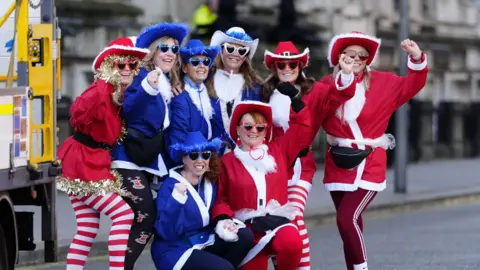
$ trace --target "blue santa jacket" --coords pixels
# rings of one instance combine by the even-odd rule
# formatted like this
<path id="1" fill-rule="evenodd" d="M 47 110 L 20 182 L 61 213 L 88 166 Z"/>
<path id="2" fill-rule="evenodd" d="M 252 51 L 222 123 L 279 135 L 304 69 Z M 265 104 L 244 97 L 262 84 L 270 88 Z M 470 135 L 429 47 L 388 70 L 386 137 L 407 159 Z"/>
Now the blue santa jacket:
<path id="1" fill-rule="evenodd" d="M 216 185 L 206 181 L 202 181 L 198 186 L 198 191 L 179 173 L 175 169 L 170 169 L 170 176 L 162 183 L 156 199 L 157 211 L 157 219 L 155 224 L 156 234 L 151 247 L 151 255 L 157 269 L 171 270 L 170 269 L 180 270 L 183 266 L 191 254 L 193 250 L 203 248 L 214 243 L 214 230 L 210 223 L 210 217 L 209 212 L 216 199 Z M 187 185 L 187 194 L 181 194 L 175 190 L 174 185 L 179 182 Z"/>
<path id="2" fill-rule="evenodd" d="M 170 83 L 165 75 L 161 75 L 159 86 L 162 89 L 155 89 L 149 85 L 146 78 L 149 71 L 141 67 L 139 74 L 135 77 L 131 86 L 126 90 L 122 107 L 121 116 L 126 122 L 128 127 L 136 130 L 150 137 L 155 135 L 158 131 L 166 129 L 170 124 L 169 105 L 171 96 L 172 96 Z M 131 161 L 125 151 L 123 144 L 121 144 L 112 149 L 112 168 L 116 168 L 138 170 L 143 170 L 161 177 L 169 173 L 165 161 L 169 153 L 161 153 L 158 158 L 147 167 L 142 167 L 138 166 Z"/>
<path id="3" fill-rule="evenodd" d="M 219 98 L 215 98 L 211 97 L 211 102 L 214 112 L 213 117 L 211 121 L 212 129 L 212 137 L 216 137 L 220 138 L 224 141 L 228 142 L 234 146 L 236 138 L 230 138 L 228 131 L 229 119 L 228 115 L 223 115 L 225 112 L 222 114 L 222 106 Z M 241 96 L 241 101 L 251 100 L 254 101 L 261 101 L 261 89 L 262 89 L 260 85 L 256 85 L 255 88 L 251 88 L 247 90 L 243 90 Z M 219 153 L 220 157 L 225 151 L 227 146 L 224 146 L 220 149 Z"/>
<path id="4" fill-rule="evenodd" d="M 189 132 L 200 131 L 207 140 L 212 139 L 212 128 L 210 123 L 213 113 L 213 111 L 206 87 L 204 84 L 196 85 L 187 78 L 185 78 L 185 90 L 173 99 L 170 106 L 171 112 L 171 123 L 169 128 L 166 133 L 166 144 L 167 146 L 179 143 L 183 143 L 188 133 Z M 172 162 L 171 168 L 181 164 L 175 164 L 170 159 L 169 163 Z"/>

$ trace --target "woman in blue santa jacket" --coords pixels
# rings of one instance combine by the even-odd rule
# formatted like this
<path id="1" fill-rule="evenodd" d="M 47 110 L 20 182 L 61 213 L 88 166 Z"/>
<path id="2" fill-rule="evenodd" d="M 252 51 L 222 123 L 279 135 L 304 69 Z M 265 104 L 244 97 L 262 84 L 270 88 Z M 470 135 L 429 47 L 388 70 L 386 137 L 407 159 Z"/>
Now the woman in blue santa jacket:
<path id="1" fill-rule="evenodd" d="M 199 131 L 209 140 L 213 138 L 212 133 L 211 119 L 214 113 L 210 101 L 206 85 L 204 83 L 208 77 L 211 65 L 220 50 L 220 46 L 206 46 L 199 40 L 190 40 L 184 47 L 180 49 L 180 54 L 183 64 L 182 68 L 183 74 L 184 91 L 173 99 L 171 105 L 171 112 L 172 114 L 170 127 L 167 133 L 166 141 L 167 145 L 171 145 L 183 142 L 186 137 L 188 132 Z M 175 165 L 181 165 L 174 161 Z"/>
<path id="2" fill-rule="evenodd" d="M 212 68 L 213 78 L 206 84 L 210 84 L 208 88 L 214 111 L 212 122 L 213 136 L 231 140 L 227 132 L 233 107 L 241 101 L 249 100 L 260 101 L 263 81 L 252 66 L 252 59 L 257 49 L 259 39 L 254 39 L 249 35 L 241 27 L 233 27 L 224 32 L 218 30 L 214 33 L 211 39 L 210 46 L 221 46 L 222 50 L 216 59 Z M 232 147 L 236 144 L 232 141 L 229 141 Z M 220 151 L 223 153 L 224 149 Z"/>
<path id="3" fill-rule="evenodd" d="M 210 224 L 210 217 L 209 212 L 216 199 L 216 183 L 219 171 L 219 161 L 216 156 L 222 141 L 216 138 L 208 142 L 200 131 L 188 133 L 184 143 L 176 144 L 171 146 L 171 155 L 175 161 L 184 165 L 170 170 L 169 176 L 162 184 L 156 200 L 157 206 L 157 219 L 155 224 L 156 234 L 151 249 L 151 254 L 157 269 L 192 270 L 200 269 L 207 270 L 226 270 L 235 269 L 253 246 L 253 235 L 241 222 L 229 220 L 219 222 L 214 229 Z"/>
<path id="4" fill-rule="evenodd" d="M 144 58 L 143 66 L 131 85 L 125 92 L 122 107 L 121 116 L 126 123 L 128 136 L 122 143 L 112 151 L 112 167 L 117 169 L 124 179 L 123 185 L 131 194 L 126 200 L 135 213 L 135 219 L 129 236 L 128 249 L 125 264 L 125 270 L 133 269 L 134 265 L 152 234 L 156 215 L 154 202 L 150 188 L 150 183 L 157 177 L 168 175 L 167 167 L 164 160 L 168 155 L 164 150 L 163 131 L 170 125 L 169 104 L 172 97 L 172 86 L 179 83 L 179 59 L 178 54 L 179 46 L 187 34 L 187 27 L 183 25 L 162 23 L 145 28 L 136 39 L 136 47 L 150 49 L 150 53 Z"/>

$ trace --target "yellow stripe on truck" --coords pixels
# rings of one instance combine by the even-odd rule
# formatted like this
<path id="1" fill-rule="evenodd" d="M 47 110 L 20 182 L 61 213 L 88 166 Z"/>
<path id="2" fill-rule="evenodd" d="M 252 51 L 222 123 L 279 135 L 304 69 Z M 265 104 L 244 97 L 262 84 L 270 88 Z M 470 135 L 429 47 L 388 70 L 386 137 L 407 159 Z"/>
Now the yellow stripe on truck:
<path id="1" fill-rule="evenodd" d="M 13 115 L 14 109 L 14 105 L 12 104 L 0 104 L 0 115 Z"/>

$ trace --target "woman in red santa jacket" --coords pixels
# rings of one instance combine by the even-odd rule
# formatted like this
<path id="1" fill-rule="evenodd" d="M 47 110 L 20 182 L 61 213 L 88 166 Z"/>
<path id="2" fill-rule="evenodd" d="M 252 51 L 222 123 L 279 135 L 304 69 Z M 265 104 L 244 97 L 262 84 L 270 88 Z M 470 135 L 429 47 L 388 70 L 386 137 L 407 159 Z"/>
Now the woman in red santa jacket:
<path id="1" fill-rule="evenodd" d="M 100 224 L 100 213 L 106 214 L 112 221 L 108 245 L 110 260 L 110 269 L 123 270 L 129 235 L 134 216 L 133 212 L 129 206 L 120 196 L 125 196 L 129 193 L 122 188 L 122 180 L 119 174 L 111 171 L 111 156 L 110 151 L 112 147 L 121 137 L 123 128 L 119 114 L 124 91 L 132 81 L 134 76 L 138 73 L 141 61 L 149 51 L 145 49 L 135 48 L 132 38 L 121 37 L 111 42 L 94 60 L 93 69 L 95 76 L 95 80 L 75 101 L 70 108 L 71 116 L 70 122 L 74 129 L 74 135 L 66 139 L 58 151 L 58 157 L 62 162 L 62 175 L 57 178 L 57 188 L 67 193 L 70 199 L 77 221 L 77 230 L 67 255 L 67 269 L 83 269 Z"/>
<path id="2" fill-rule="evenodd" d="M 387 72 L 372 71 L 369 67 L 378 53 L 381 41 L 374 37 L 362 33 L 354 32 L 347 34 L 342 34 L 334 37 L 330 43 L 328 56 L 330 64 L 334 69 L 334 74 L 321 80 L 332 82 L 332 78 L 340 70 L 339 59 L 343 54 L 355 59 L 354 72 L 358 81 L 354 97 L 348 101 L 338 109 L 336 115 L 328 118 L 323 125 L 330 147 L 326 154 L 324 183 L 331 196 L 337 210 L 337 225 L 344 244 L 344 250 L 346 263 L 349 270 L 368 269 L 366 249 L 363 234 L 362 213 L 373 199 L 378 192 L 384 190 L 386 186 L 386 150 L 391 149 L 396 145 L 392 134 L 385 134 L 390 117 L 394 111 L 414 97 L 424 86 L 426 82 L 428 71 L 426 56 L 414 41 L 407 39 L 400 44 L 401 48 L 408 53 L 408 75 L 403 77 Z"/>
<path id="3" fill-rule="evenodd" d="M 274 128 L 273 133 L 274 139 L 285 134 L 289 127 L 290 111 L 285 109 L 290 106 L 290 99 L 276 90 L 278 83 L 287 82 L 300 91 L 302 99 L 312 115 L 312 125 L 311 140 L 315 137 L 326 117 L 335 114 L 335 110 L 354 95 L 355 87 L 353 72 L 353 59 L 343 55 L 340 60 L 341 70 L 338 75 L 342 74 L 339 82 L 342 86 L 316 82 L 311 78 L 307 78 L 303 73 L 309 62 L 309 48 L 305 49 L 301 54 L 292 42 L 287 41 L 279 43 L 274 53 L 266 51 L 264 61 L 267 68 L 271 71 L 270 76 L 266 79 L 262 93 L 264 101 L 269 103 L 272 108 Z M 302 257 L 297 269 L 302 270 L 310 270 L 310 248 L 307 230 L 304 222 L 303 215 L 308 196 L 316 169 L 316 161 L 310 148 L 305 148 L 293 166 L 289 168 L 289 179 L 288 198 L 300 211 L 301 215 L 297 216 L 294 222 L 297 226 L 303 241 Z"/>
<path id="4" fill-rule="evenodd" d="M 292 113 L 290 127 L 285 135 L 271 141 L 272 135 L 272 111 L 268 104 L 255 101 L 244 101 L 237 104 L 232 115 L 229 128 L 230 136 L 237 140 L 238 147 L 223 156 L 217 194 L 217 200 L 211 212 L 214 224 L 220 225 L 219 220 L 235 218 L 245 223 L 254 233 L 256 244 L 247 255 L 241 264 L 243 270 L 267 270 L 269 255 L 277 255 L 278 270 L 295 270 L 299 264 L 302 252 L 302 239 L 296 226 L 291 222 L 298 214 L 297 208 L 288 202 L 287 190 L 288 184 L 288 170 L 295 160 L 299 152 L 310 144 L 310 111 L 306 109 L 297 89 L 289 87 L 289 83 L 282 83 L 277 88 L 280 92 L 290 97 Z"/>

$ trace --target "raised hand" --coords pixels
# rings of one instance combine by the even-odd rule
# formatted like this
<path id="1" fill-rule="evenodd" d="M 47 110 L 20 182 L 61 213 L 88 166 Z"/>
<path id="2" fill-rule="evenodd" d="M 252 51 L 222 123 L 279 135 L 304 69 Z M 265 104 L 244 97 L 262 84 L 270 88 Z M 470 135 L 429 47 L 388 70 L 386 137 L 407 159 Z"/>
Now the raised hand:
<path id="1" fill-rule="evenodd" d="M 402 41 L 400 45 L 402 49 L 410 55 L 411 55 L 414 60 L 417 61 L 421 60 L 422 52 L 417 43 L 412 40 L 408 39 L 406 39 Z"/>
<path id="2" fill-rule="evenodd" d="M 345 54 L 341 54 L 339 61 L 340 66 L 343 73 L 347 74 L 351 74 L 353 71 L 354 59 L 353 59 Z"/>
<path id="3" fill-rule="evenodd" d="M 185 195 L 186 195 L 187 189 L 187 188 L 186 184 L 182 183 L 176 183 L 174 186 L 175 190 L 177 190 L 180 194 Z"/>
<path id="4" fill-rule="evenodd" d="M 158 69 L 150 71 L 147 75 L 147 81 L 151 87 L 155 88 L 155 90 L 158 86 L 158 82 L 160 75 L 161 77 L 162 71 L 159 69 Z"/>
<path id="5" fill-rule="evenodd" d="M 288 82 L 282 82 L 277 86 L 277 90 L 281 93 L 291 98 L 294 98 L 299 92 L 299 91 L 295 86 Z"/>

